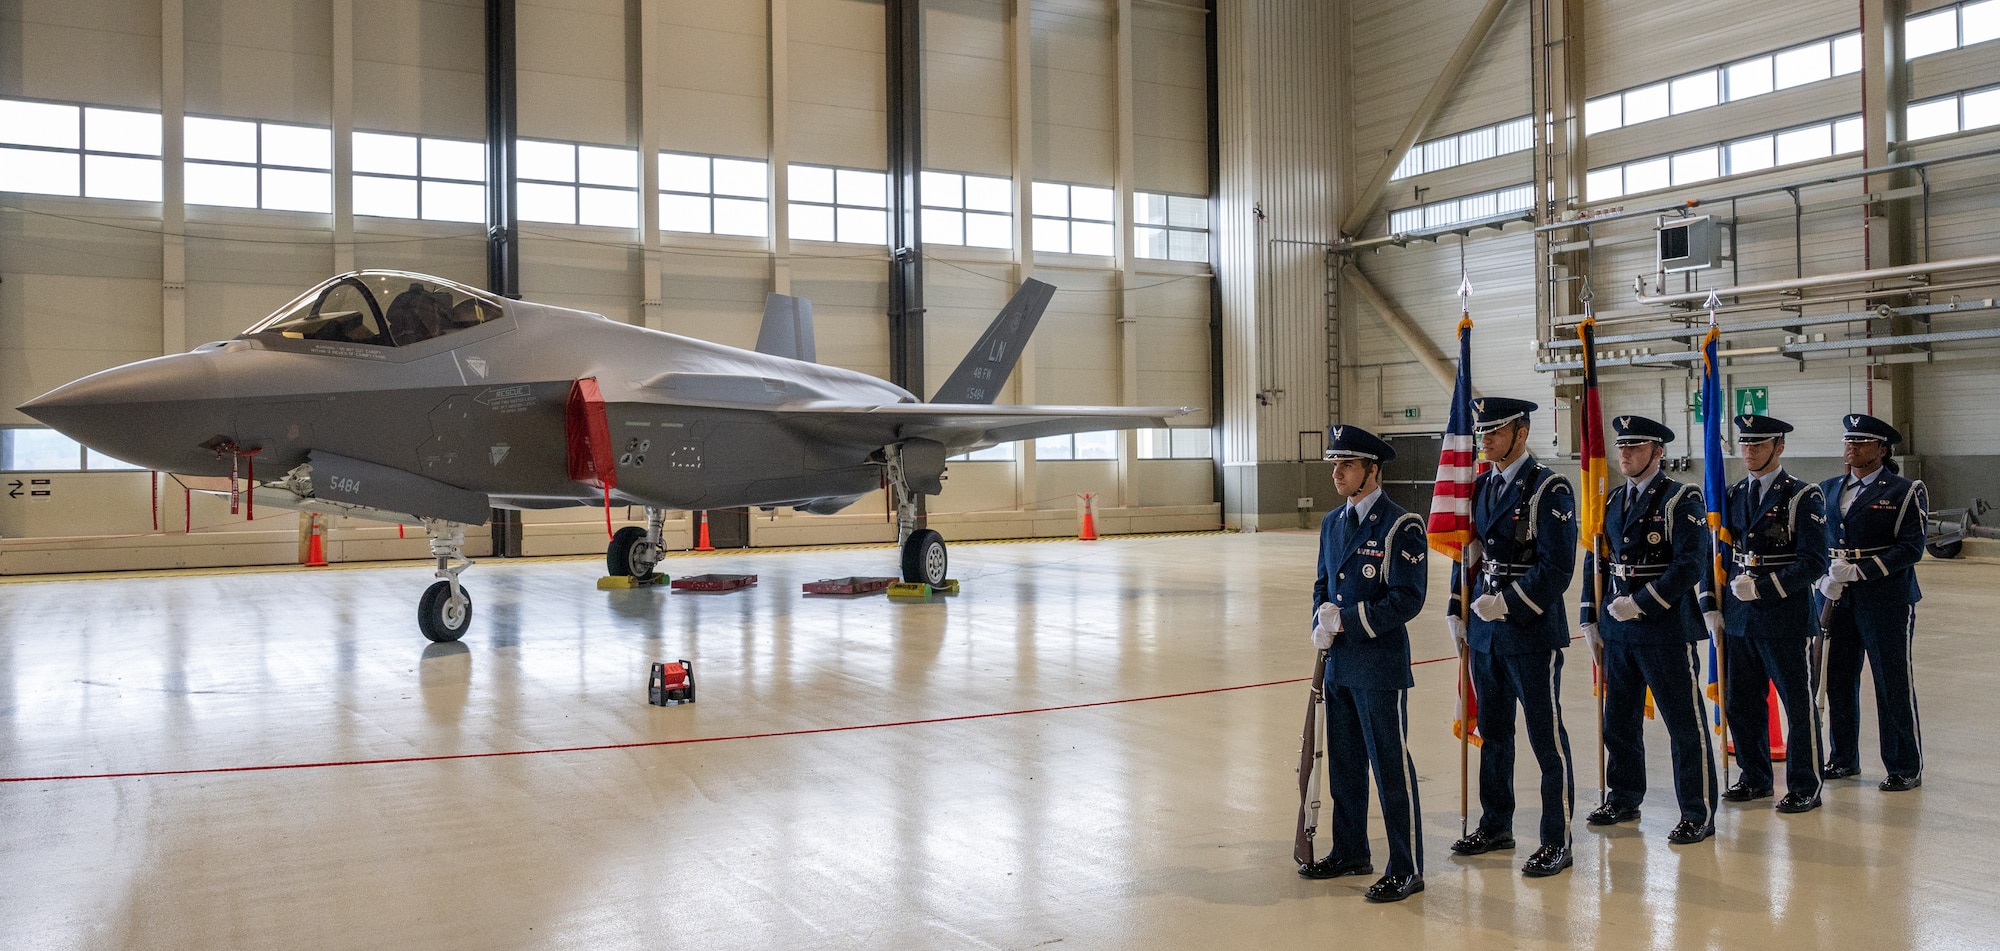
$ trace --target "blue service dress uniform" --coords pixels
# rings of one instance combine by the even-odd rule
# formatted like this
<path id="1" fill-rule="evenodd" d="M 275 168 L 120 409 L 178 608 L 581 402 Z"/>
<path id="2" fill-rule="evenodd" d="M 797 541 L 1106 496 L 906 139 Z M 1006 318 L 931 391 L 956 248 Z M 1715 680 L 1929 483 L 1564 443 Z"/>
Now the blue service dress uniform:
<path id="1" fill-rule="evenodd" d="M 1837 477 L 1821 482 L 1831 557 L 1852 561 L 1861 571 L 1861 580 L 1847 584 L 1829 615 L 1826 675 L 1828 715 L 1828 765 L 1851 774 L 1859 769 L 1859 695 L 1861 662 L 1865 655 L 1873 676 L 1883 765 L 1891 776 L 1917 780 L 1923 771 L 1920 724 L 1913 680 L 1912 655 L 1914 607 L 1922 597 L 1913 566 L 1924 557 L 1928 500 L 1922 484 L 1883 469 L 1863 485 L 1842 513 L 1841 493 L 1848 476 Z"/>
<path id="2" fill-rule="evenodd" d="M 1769 739 L 1768 682 L 1775 684 L 1787 723 L 1786 792 L 1804 801 L 1816 801 L 1820 794 L 1821 735 L 1809 643 L 1819 629 L 1811 585 L 1827 570 L 1827 536 L 1821 488 L 1780 470 L 1752 507 L 1753 478 L 1746 478 L 1729 489 L 1723 520 L 1733 543 L 1725 549 L 1726 586 L 1718 598 L 1703 572 L 1703 609 L 1720 609 L 1727 638 L 1723 660 L 1729 726 L 1744 786 L 1758 790 L 1772 789 L 1774 776 Z M 1731 594 L 1728 585 L 1744 575 L 1754 579 L 1756 599 L 1744 601 Z"/>
<path id="3" fill-rule="evenodd" d="M 1407 691 L 1414 685 L 1407 622 L 1423 608 L 1427 593 L 1427 539 L 1423 518 L 1400 507 L 1383 493 L 1359 522 L 1350 521 L 1351 503 L 1326 515 L 1321 527 L 1314 610 L 1331 601 L 1339 611 L 1341 628 L 1328 651 L 1324 680 L 1333 863 L 1358 863 L 1369 861 L 1367 772 L 1373 770 L 1391 854 L 1385 872 L 1391 876 L 1422 875 L 1420 811 L 1414 765 L 1407 751 Z"/>
<path id="4" fill-rule="evenodd" d="M 1467 632 L 1471 679 L 1478 704 L 1480 831 L 1494 837 L 1511 837 L 1514 811 L 1515 705 L 1519 704 L 1529 744 L 1541 770 L 1540 845 L 1568 849 L 1574 797 L 1573 763 L 1559 698 L 1563 653 L 1571 638 L 1561 601 L 1574 576 L 1578 536 L 1575 493 L 1568 480 L 1527 455 L 1502 490 L 1498 471 L 1483 472 L 1473 481 L 1473 529 L 1484 551 L 1473 597 L 1500 592 L 1508 609 L 1504 617 L 1491 622 L 1471 614 Z M 1462 617 L 1463 564 L 1452 567 L 1451 614 Z"/>
<path id="5" fill-rule="evenodd" d="M 1700 673 L 1702 665 L 1697 644 L 1708 637 L 1701 616 L 1697 585 L 1711 562 L 1705 505 L 1698 488 L 1673 480 L 1658 470 L 1636 491 L 1629 481 L 1608 492 L 1604 521 L 1607 552 L 1603 563 L 1586 553 L 1585 586 L 1580 611 L 1581 623 L 1597 623 L 1603 642 L 1604 713 L 1603 735 L 1606 752 L 1607 806 L 1620 810 L 1637 810 L 1647 789 L 1642 731 L 1645 694 L 1649 687 L 1668 732 L 1674 783 L 1681 819 L 1702 830 L 1712 827 L 1718 795 L 1718 784 Z M 1642 613 L 1632 620 L 1622 622 L 1593 603 L 1600 583 L 1606 605 L 1619 596 L 1631 596 Z"/>

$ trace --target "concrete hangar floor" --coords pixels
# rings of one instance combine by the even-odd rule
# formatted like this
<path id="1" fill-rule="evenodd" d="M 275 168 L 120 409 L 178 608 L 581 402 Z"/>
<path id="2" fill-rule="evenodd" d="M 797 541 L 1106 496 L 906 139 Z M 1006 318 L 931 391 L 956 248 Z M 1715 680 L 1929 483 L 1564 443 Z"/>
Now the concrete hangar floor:
<path id="1" fill-rule="evenodd" d="M 0 936 L 0 948 L 1216 948 L 1341 946 L 1381 948 L 1995 948 L 2000 927 L 1993 708 L 2000 679 L 1991 612 L 2000 563 L 1924 561 L 1916 658 L 1928 765 L 1922 790 L 1884 794 L 1870 713 L 1862 780 L 1831 783 L 1823 810 L 1781 817 L 1765 802 L 1726 805 L 1711 843 L 1673 848 L 1663 726 L 1647 724 L 1653 786 L 1642 822 L 1599 833 L 1581 822 L 1595 795 L 1595 717 L 1582 650 L 1572 651 L 1563 686 L 1577 764 L 1576 868 L 1554 879 L 1524 880 L 1516 869 L 1531 847 L 1464 860 L 1445 849 L 1460 830 L 1452 662 L 1420 663 L 1408 709 L 1424 814 L 1428 891 L 1399 905 L 1365 905 L 1367 878 L 1303 881 L 1290 860 L 1314 537 L 1280 532 L 953 546 L 961 595 L 923 602 L 804 599 L 804 582 L 880 569 L 891 550 L 724 553 L 667 560 L 670 573 L 757 572 L 758 587 L 725 594 L 594 590 L 601 562 L 486 560 L 471 574 L 476 626 L 459 645 L 430 645 L 415 632 L 412 604 L 430 571 L 412 566 L 92 578 L 0 584 Z M 649 663 L 684 657 L 697 662 L 698 703 L 662 708 L 644 702 Z M 1418 660 L 1446 657 L 1440 559 L 1433 559 L 1432 602 L 1416 631 Z M 1536 801 L 1525 743 L 1516 778 L 1524 810 Z M 1386 860 L 1379 816 L 1370 817 L 1377 868 Z"/>

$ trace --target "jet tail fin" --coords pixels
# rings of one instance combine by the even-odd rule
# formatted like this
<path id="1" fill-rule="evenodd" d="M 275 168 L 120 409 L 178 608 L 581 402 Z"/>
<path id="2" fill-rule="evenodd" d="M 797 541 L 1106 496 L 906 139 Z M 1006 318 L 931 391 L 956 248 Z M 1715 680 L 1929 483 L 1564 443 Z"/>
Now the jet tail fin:
<path id="1" fill-rule="evenodd" d="M 1056 291 L 1053 285 L 1031 279 L 1024 282 L 965 358 L 931 399 L 932 403 L 971 404 L 993 404 L 1017 363 L 1023 348 Z"/>
<path id="2" fill-rule="evenodd" d="M 816 350 L 812 317 L 812 305 L 808 299 L 773 293 L 767 296 L 764 314 L 755 350 L 761 353 L 816 363 Z"/>

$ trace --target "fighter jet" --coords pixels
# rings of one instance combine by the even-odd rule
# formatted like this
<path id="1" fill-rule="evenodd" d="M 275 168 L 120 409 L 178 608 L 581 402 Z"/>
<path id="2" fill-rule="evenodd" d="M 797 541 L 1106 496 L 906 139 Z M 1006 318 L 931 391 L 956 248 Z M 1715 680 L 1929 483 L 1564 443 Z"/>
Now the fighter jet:
<path id="1" fill-rule="evenodd" d="M 894 496 L 905 580 L 944 582 L 948 553 L 938 532 L 918 527 L 920 498 L 940 492 L 947 456 L 1003 442 L 1084 431 L 1162 426 L 1190 408 L 992 405 L 1056 288 L 1026 280 L 930 402 L 869 375 L 816 363 L 809 301 L 771 294 L 754 352 L 626 324 L 593 313 L 510 299 L 440 278 L 395 270 L 362 270 L 336 276 L 312 288 L 235 338 L 98 372 L 29 401 L 20 410 L 103 454 L 179 476 L 247 482 L 257 501 L 424 525 L 440 578 L 419 599 L 419 628 L 431 641 L 457 641 L 470 626 L 473 602 L 461 582 L 465 528 L 485 523 L 492 508 L 537 509 L 584 505 L 642 505 L 648 526 L 618 531 L 606 552 L 610 573 L 648 579 L 662 556 L 665 511 L 784 506 L 815 514 L 835 513 L 886 482 Z"/>

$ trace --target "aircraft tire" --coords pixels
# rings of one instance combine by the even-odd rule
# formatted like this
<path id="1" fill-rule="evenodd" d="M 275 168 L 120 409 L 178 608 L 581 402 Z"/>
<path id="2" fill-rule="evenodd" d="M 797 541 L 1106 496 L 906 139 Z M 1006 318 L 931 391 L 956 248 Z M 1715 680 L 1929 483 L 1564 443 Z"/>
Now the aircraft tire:
<path id="1" fill-rule="evenodd" d="M 607 573 L 615 577 L 631 577 L 642 580 L 650 579 L 658 562 L 647 546 L 647 529 L 635 526 L 629 526 L 616 531 L 607 549 Z"/>
<path id="2" fill-rule="evenodd" d="M 948 558 L 945 544 L 940 534 L 933 530 L 921 529 L 913 532 L 902 548 L 902 574 L 905 582 L 929 584 L 934 587 L 941 587 L 947 578 Z"/>
<path id="3" fill-rule="evenodd" d="M 455 609 L 450 605 L 451 587 L 450 582 L 440 580 L 428 588 L 420 600 L 418 611 L 419 626 L 424 636 L 434 642 L 444 643 L 458 641 L 469 627 L 472 616 L 472 606 L 469 592 L 464 593 L 465 604 Z"/>
<path id="4" fill-rule="evenodd" d="M 1957 558 L 1962 550 L 1962 540 L 1939 544 L 1927 544 L 1927 551 L 1933 557 L 1941 559 L 1950 559 Z"/>

